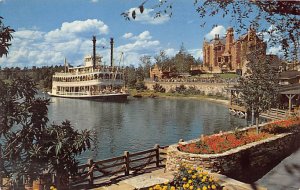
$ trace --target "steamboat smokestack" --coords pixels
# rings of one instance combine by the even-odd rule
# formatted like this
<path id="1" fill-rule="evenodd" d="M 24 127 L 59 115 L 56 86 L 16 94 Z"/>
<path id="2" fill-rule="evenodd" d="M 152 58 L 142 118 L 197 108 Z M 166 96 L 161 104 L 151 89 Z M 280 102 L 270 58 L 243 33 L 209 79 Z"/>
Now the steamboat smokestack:
<path id="1" fill-rule="evenodd" d="M 113 65 L 113 48 L 114 42 L 113 38 L 110 38 L 111 52 L 111 68 Z"/>
<path id="2" fill-rule="evenodd" d="M 93 66 L 94 70 L 96 66 L 96 38 L 97 37 L 93 36 Z"/>

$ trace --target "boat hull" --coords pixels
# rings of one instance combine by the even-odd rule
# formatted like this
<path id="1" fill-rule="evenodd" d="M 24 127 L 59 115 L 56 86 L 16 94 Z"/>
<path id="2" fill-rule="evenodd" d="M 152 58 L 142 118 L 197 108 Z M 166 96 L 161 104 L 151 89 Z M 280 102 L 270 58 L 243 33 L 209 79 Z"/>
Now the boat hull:
<path id="1" fill-rule="evenodd" d="M 48 94 L 52 97 L 68 98 L 77 99 L 98 100 L 96 101 L 126 101 L 129 94 L 125 93 L 119 94 L 110 94 L 92 95 L 78 95 L 80 96 L 72 95 L 61 95 L 53 94 L 48 92 Z"/>

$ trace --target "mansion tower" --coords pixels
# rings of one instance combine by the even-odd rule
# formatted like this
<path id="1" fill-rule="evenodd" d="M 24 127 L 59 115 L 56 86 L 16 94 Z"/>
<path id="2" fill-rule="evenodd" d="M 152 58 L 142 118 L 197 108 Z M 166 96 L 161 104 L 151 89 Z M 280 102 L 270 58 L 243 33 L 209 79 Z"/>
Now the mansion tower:
<path id="1" fill-rule="evenodd" d="M 255 53 L 256 57 L 266 56 L 266 48 L 267 46 L 265 42 L 257 36 L 255 29 L 250 28 L 247 33 L 241 36 L 236 40 L 234 38 L 234 33 L 233 28 L 228 28 L 225 38 L 220 38 L 218 33 L 215 36 L 215 38 L 209 41 L 204 40 L 203 49 L 203 69 L 207 72 L 215 73 L 230 72 L 236 72 L 241 74 L 245 72 L 246 70 L 247 56 L 251 53 Z"/>

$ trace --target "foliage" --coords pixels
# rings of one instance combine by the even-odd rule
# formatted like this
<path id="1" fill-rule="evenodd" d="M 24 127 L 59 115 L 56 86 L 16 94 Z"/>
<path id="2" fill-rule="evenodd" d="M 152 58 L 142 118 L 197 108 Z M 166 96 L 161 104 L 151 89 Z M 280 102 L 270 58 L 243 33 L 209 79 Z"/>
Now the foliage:
<path id="1" fill-rule="evenodd" d="M 186 92 L 186 87 L 182 84 L 183 85 L 178 86 L 180 87 L 176 86 L 175 91 L 176 92 L 180 94 L 184 94 L 185 90 Z"/>
<path id="2" fill-rule="evenodd" d="M 278 71 L 276 67 L 272 66 L 270 62 L 262 58 L 258 58 L 255 54 L 249 56 L 249 61 L 247 65 L 249 69 L 248 70 L 245 76 L 239 79 L 237 88 L 241 91 L 241 98 L 246 108 L 250 111 L 254 110 L 255 115 L 258 116 L 262 112 L 267 110 L 277 105 L 279 94 L 279 86 Z"/>
<path id="3" fill-rule="evenodd" d="M 278 45 L 282 47 L 286 57 L 288 57 L 292 60 L 298 60 L 299 54 L 299 39 L 300 27 L 299 29 L 300 21 L 299 17 L 300 15 L 300 3 L 297 1 L 283 1 L 279 0 L 261 1 L 255 1 L 243 0 L 235 1 L 229 0 L 225 1 L 215 0 L 194 0 L 195 11 L 199 14 L 200 18 L 202 18 L 201 25 L 203 27 L 208 24 L 212 25 L 213 28 L 217 23 L 206 23 L 207 17 L 213 17 L 220 14 L 224 18 L 229 18 L 231 22 L 230 24 L 236 29 L 236 32 L 240 33 L 247 30 L 250 26 L 261 29 L 263 35 L 268 35 L 268 40 L 273 46 Z M 156 11 L 155 18 L 165 14 L 172 16 L 173 12 L 173 7 L 176 2 L 175 0 L 163 0 L 158 2 L 145 0 L 138 8 L 143 11 L 147 2 L 149 6 Z M 135 19 L 135 17 L 130 17 L 133 12 L 126 12 L 121 14 L 128 20 L 131 18 Z M 144 12 L 140 11 L 141 15 Z"/>
<path id="4" fill-rule="evenodd" d="M 177 73 L 185 73 L 190 71 L 191 65 L 195 65 L 196 63 L 196 61 L 192 55 L 188 54 L 185 48 L 182 44 L 178 53 L 171 59 L 171 63 L 173 63 Z"/>
<path id="5" fill-rule="evenodd" d="M 163 85 L 160 85 L 157 83 L 156 82 L 154 86 L 153 84 L 153 88 L 154 92 L 158 92 L 165 93 L 166 89 L 161 86 Z"/>
<path id="6" fill-rule="evenodd" d="M 156 64 L 164 71 L 170 70 L 172 72 L 176 71 L 175 70 L 174 64 L 172 62 L 170 58 L 170 57 L 167 56 L 166 52 L 162 50 L 163 51 L 160 51 L 158 55 L 154 56 L 155 64 Z"/>
<path id="7" fill-rule="evenodd" d="M 193 86 L 189 86 L 188 88 L 182 84 L 183 85 L 178 86 L 180 87 L 177 86 L 173 92 L 174 93 L 182 94 L 187 95 L 204 95 L 204 92 L 199 91 L 201 90 L 195 89 L 197 88 Z"/>
<path id="8" fill-rule="evenodd" d="M 141 66 L 143 69 L 144 74 L 144 78 L 150 78 L 150 68 L 152 67 L 151 58 L 152 57 L 148 56 L 144 55 L 145 56 L 140 57 L 140 60 L 142 64 Z"/>
<path id="9" fill-rule="evenodd" d="M 52 75 L 56 72 L 60 72 L 63 70 L 63 66 L 53 66 L 47 67 L 49 66 L 44 66 L 39 68 L 34 66 L 30 69 L 26 67 L 22 69 L 18 67 L 12 67 L 10 68 L 6 67 L 2 69 L 0 69 L 0 79 L 3 80 L 13 80 L 14 78 L 27 76 L 31 78 L 37 83 L 37 87 L 40 89 L 51 89 L 52 85 Z"/>
<path id="10" fill-rule="evenodd" d="M 135 88 L 135 83 L 136 85 L 137 79 L 135 69 L 133 65 L 129 65 L 131 66 L 128 66 L 125 68 L 124 75 L 125 84 L 126 86 L 131 88 Z"/>
<path id="11" fill-rule="evenodd" d="M 179 168 L 178 172 L 175 174 L 173 182 L 160 185 L 156 185 L 153 187 L 149 188 L 149 190 L 194 190 L 208 190 L 210 189 L 214 190 L 218 190 L 222 189 L 222 187 L 219 183 L 217 179 L 216 179 L 207 172 L 202 169 L 203 168 L 197 167 L 197 168 L 183 164 Z"/>
<path id="12" fill-rule="evenodd" d="M 292 118 L 285 120 L 281 120 L 275 121 L 266 126 L 261 130 L 264 132 L 265 132 L 273 134 L 278 134 L 288 132 L 290 132 L 294 130 L 299 130 L 300 124 L 300 118 L 298 117 L 292 117 Z"/>
<path id="13" fill-rule="evenodd" d="M 240 76 L 234 73 L 224 73 L 222 74 L 216 74 L 216 77 L 223 79 L 235 79 L 239 77 Z"/>
<path id="14" fill-rule="evenodd" d="M 31 179 L 37 179 L 44 169 L 56 172 L 57 176 L 62 176 L 66 178 L 77 171 L 77 164 L 75 157 L 87 149 L 91 148 L 91 132 L 86 130 L 80 132 L 74 129 L 68 121 L 64 122 L 60 125 L 53 124 L 49 126 L 47 117 L 48 111 L 49 99 L 46 99 L 37 97 L 37 91 L 35 83 L 30 78 L 26 77 L 13 79 L 11 83 L 6 83 L 0 80 L 0 135 L 1 141 L 4 145 L 3 158 L 5 163 L 4 167 L 6 175 L 18 177 L 24 173 L 30 175 Z"/>
<path id="15" fill-rule="evenodd" d="M 0 16 L 0 59 L 3 55 L 7 56 L 9 48 L 12 45 L 9 42 L 11 41 L 13 37 L 12 34 L 15 31 L 9 27 L 11 26 L 5 26 L 3 22 L 2 21 L 3 17 Z"/>
<path id="16" fill-rule="evenodd" d="M 136 82 L 135 86 L 136 90 L 140 91 L 147 90 L 147 87 L 146 87 L 144 82 L 143 81 L 140 81 Z"/>

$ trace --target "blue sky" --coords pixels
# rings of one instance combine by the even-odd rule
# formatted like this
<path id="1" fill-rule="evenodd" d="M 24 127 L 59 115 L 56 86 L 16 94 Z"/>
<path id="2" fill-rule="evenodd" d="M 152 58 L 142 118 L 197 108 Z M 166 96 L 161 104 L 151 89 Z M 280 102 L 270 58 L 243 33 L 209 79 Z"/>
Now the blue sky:
<path id="1" fill-rule="evenodd" d="M 164 14 L 161 18 L 153 18 L 154 11 L 148 6 L 142 15 L 138 14 L 136 20 L 132 21 L 126 21 L 120 14 L 139 5 L 143 1 L 137 0 L 0 0 L 0 14 L 4 19 L 4 24 L 16 29 L 8 57 L 0 58 L 0 65 L 2 68 L 7 67 L 24 67 L 52 65 L 62 65 L 65 57 L 71 65 L 78 65 L 82 64 L 84 55 L 92 54 L 92 35 L 96 35 L 97 39 L 97 51 L 103 58 L 104 62 L 109 63 L 109 40 L 112 36 L 115 40 L 115 62 L 119 63 L 120 52 L 124 52 L 124 66 L 133 65 L 137 66 L 140 63 L 139 58 L 144 55 L 148 55 L 152 57 L 158 55 L 159 51 L 164 50 L 170 56 L 176 55 L 182 43 L 188 52 L 196 58 L 202 58 L 202 46 L 204 37 L 209 38 L 215 35 L 213 33 L 220 33 L 220 36 L 224 35 L 227 27 L 231 26 L 230 22 L 221 17 L 206 18 L 206 23 L 211 23 L 202 28 L 200 27 L 201 21 L 193 5 L 193 0 L 177 0 L 173 7 L 173 15 L 171 18 Z M 212 28 L 213 24 L 217 24 L 218 27 Z"/>

